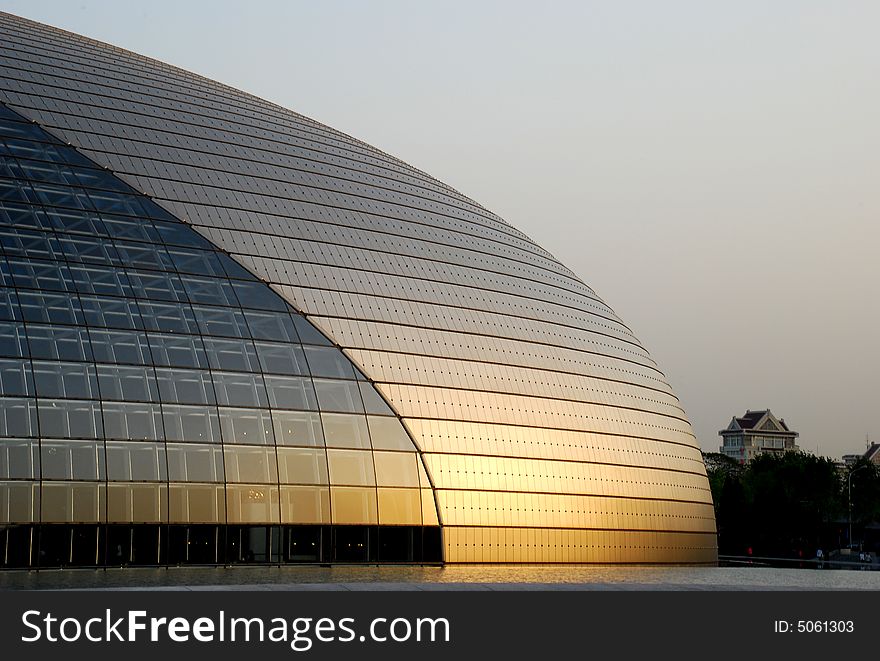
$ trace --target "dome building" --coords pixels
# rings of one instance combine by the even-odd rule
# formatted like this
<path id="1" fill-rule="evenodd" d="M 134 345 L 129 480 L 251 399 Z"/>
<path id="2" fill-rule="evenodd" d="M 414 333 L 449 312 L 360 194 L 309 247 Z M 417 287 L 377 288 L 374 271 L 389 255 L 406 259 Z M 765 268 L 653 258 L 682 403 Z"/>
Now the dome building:
<path id="1" fill-rule="evenodd" d="M 702 457 L 687 417 L 661 371 L 631 331 L 590 287 L 522 233 L 459 192 L 369 145 L 266 101 L 151 59 L 0 12 L 0 567 L 327 562 L 482 562 L 715 563 L 715 515 Z"/>

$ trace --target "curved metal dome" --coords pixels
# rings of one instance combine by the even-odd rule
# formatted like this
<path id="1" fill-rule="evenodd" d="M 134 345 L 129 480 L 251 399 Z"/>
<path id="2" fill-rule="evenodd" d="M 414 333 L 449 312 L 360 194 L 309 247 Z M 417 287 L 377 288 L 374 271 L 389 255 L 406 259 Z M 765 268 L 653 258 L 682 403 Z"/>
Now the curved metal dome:
<path id="1" fill-rule="evenodd" d="M 385 153 L 307 118 L 234 89 L 133 53 L 5 14 L 0 14 L 0 101 L 76 149 L 192 228 L 272 289 L 331 340 L 378 390 L 408 430 L 433 485 L 442 531 L 446 562 L 715 562 L 716 556 L 714 510 L 701 454 L 686 415 L 659 368 L 632 332 L 590 287 L 522 233 L 460 193 Z"/>

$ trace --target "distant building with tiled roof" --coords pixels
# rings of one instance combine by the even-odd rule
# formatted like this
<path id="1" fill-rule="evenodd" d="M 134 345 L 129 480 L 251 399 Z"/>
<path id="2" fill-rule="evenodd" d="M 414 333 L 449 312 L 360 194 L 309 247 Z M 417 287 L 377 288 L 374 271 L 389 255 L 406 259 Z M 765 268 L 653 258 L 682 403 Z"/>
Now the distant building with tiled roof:
<path id="1" fill-rule="evenodd" d="M 752 411 L 748 409 L 742 417 L 734 416 L 727 428 L 719 431 L 723 443 L 720 452 L 742 463 L 746 463 L 759 454 L 768 453 L 781 454 L 787 451 L 799 451 L 795 441 L 799 434 L 789 428 L 783 418 L 776 418 L 769 409 Z"/>
<path id="2" fill-rule="evenodd" d="M 866 451 L 862 453 L 847 454 L 842 456 L 842 461 L 846 468 L 850 469 L 856 465 L 860 460 L 865 459 L 880 467 L 880 443 L 869 442 L 866 438 Z"/>

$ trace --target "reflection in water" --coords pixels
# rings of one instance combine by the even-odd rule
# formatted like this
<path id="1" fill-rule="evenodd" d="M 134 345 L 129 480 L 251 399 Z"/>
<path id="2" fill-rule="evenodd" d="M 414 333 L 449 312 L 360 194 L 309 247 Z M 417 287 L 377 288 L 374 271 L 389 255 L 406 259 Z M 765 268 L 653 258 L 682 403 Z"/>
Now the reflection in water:
<path id="1" fill-rule="evenodd" d="M 297 589 L 312 585 L 330 589 L 370 589 L 370 583 L 386 589 L 392 585 L 400 589 L 429 589 L 442 586 L 449 587 L 496 589 L 527 588 L 545 584 L 548 589 L 643 589 L 650 590 L 679 589 L 865 589 L 880 590 L 880 572 L 843 570 L 825 571 L 806 569 L 743 567 L 657 567 L 526 565 L 462 565 L 442 567 L 391 567 L 387 566 L 180 568 L 141 569 L 13 571 L 0 572 L 0 589 L 152 588 L 247 587 L 258 589 Z"/>

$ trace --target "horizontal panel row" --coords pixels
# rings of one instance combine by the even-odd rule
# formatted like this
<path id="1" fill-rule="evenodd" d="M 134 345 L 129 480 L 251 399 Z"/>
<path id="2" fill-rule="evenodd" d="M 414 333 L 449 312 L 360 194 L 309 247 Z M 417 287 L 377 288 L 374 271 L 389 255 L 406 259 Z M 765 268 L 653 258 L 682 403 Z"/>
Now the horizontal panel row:
<path id="1" fill-rule="evenodd" d="M 438 490 L 437 499 L 444 514 L 444 524 L 448 526 L 470 526 L 564 528 L 626 530 L 715 532 L 714 508 L 711 502 L 702 504 L 667 501 L 544 494 Z"/>
<path id="2" fill-rule="evenodd" d="M 435 419 L 469 421 L 598 432 L 660 439 L 695 446 L 696 441 L 689 423 L 679 418 L 663 416 L 644 411 L 585 403 L 474 391 L 379 383 L 377 387 L 401 416 Z"/>
<path id="3" fill-rule="evenodd" d="M 420 242 L 415 238 L 368 230 L 341 229 L 335 225 L 288 220 L 282 234 L 264 233 L 250 223 L 249 229 L 234 230 L 229 227 L 210 228 L 205 234 L 223 241 L 238 260 L 270 282 L 288 283 L 289 268 L 296 268 L 301 275 L 296 282 L 305 287 L 322 287 L 330 275 L 335 281 L 335 289 L 357 293 L 381 291 L 385 296 L 527 317 L 541 314 L 547 321 L 566 326 L 582 327 L 602 333 L 616 335 L 629 342 L 637 342 L 632 334 L 600 300 L 543 284 L 541 280 L 522 282 L 532 274 L 522 269 L 496 264 L 494 253 L 473 252 L 468 260 L 439 241 L 446 237 L 431 236 Z M 364 270 L 347 270 L 338 268 L 344 259 L 354 266 L 363 266 Z M 426 275 L 432 271 L 448 274 L 443 280 L 429 280 Z M 549 294 L 544 300 L 537 298 L 538 293 Z M 500 283 L 497 290 L 491 286 L 496 279 Z"/>
<path id="4" fill-rule="evenodd" d="M 0 397 L 0 437 L 33 437 L 75 439 L 161 440 L 187 442 L 299 446 L 318 446 L 412 450 L 413 446 L 396 418 L 355 413 L 324 413 L 290 410 L 116 402 L 89 400 Z M 349 393 L 343 390 L 330 410 L 345 410 L 347 401 L 341 396 Z M 285 403 L 297 408 L 296 393 L 288 393 Z M 353 392 L 357 397 L 358 387 L 352 383 Z"/>
<path id="5" fill-rule="evenodd" d="M 634 498 L 664 499 L 708 503 L 713 502 L 706 477 L 700 474 L 666 471 L 659 469 L 559 461 L 443 454 L 423 454 L 425 464 L 437 489 L 455 489 L 601 495 Z"/>
<path id="6" fill-rule="evenodd" d="M 220 565 L 258 565 L 338 563 L 438 563 L 443 561 L 440 527 L 356 525 L 272 525 L 129 523 L 74 524 L 49 524 L 0 525 L 0 569 L 27 569 L 31 568 Z"/>
<path id="7" fill-rule="evenodd" d="M 342 241 L 322 241 L 306 237 L 293 238 L 310 228 L 305 222 L 320 222 L 331 227 L 331 236 L 336 223 L 345 225 L 348 214 L 359 219 L 363 214 L 346 210 L 329 209 L 314 204 L 298 203 L 276 219 L 288 223 L 287 229 L 279 233 L 270 230 L 277 223 L 264 221 L 277 216 L 265 212 L 207 206 L 195 206 L 186 202 L 162 199 L 162 205 L 183 218 L 188 218 L 199 231 L 213 242 L 227 246 L 240 262 L 269 281 L 292 282 L 297 280 L 284 277 L 295 270 L 301 272 L 303 279 L 308 279 L 307 265 L 315 265 L 312 273 L 323 272 L 330 278 L 347 269 L 363 272 L 365 280 L 374 275 L 400 276 L 455 284 L 470 283 L 482 290 L 504 292 L 509 295 L 533 298 L 592 312 L 610 320 L 619 321 L 615 313 L 583 282 L 549 274 L 523 264 L 479 251 L 463 252 L 435 243 L 418 242 L 411 245 L 400 243 L 398 252 L 389 250 L 386 239 L 369 252 L 357 246 L 347 233 L 340 232 Z M 287 238 L 278 247 L 265 238 L 277 239 L 279 234 Z M 323 216 L 324 220 L 306 221 L 302 219 Z M 378 218 L 374 221 L 380 224 L 386 219 Z"/>
<path id="8" fill-rule="evenodd" d="M 607 305 L 597 300 L 594 293 L 579 280 L 499 255 L 480 251 L 481 244 L 456 246 L 402 237 L 396 240 L 388 235 L 369 232 L 371 249 L 360 247 L 351 238 L 340 241 L 323 241 L 298 235 L 302 224 L 294 223 L 280 235 L 260 234 L 249 220 L 267 215 L 295 218 L 307 217 L 312 207 L 323 207 L 334 215 L 327 215 L 330 222 L 336 223 L 335 210 L 327 201 L 311 200 L 288 201 L 282 207 L 265 204 L 242 207 L 246 202 L 241 195 L 208 194 L 203 187 L 188 191 L 163 181 L 122 176 L 137 189 L 151 188 L 155 199 L 175 215 L 190 222 L 215 244 L 223 246 L 232 254 L 251 257 L 262 256 L 282 262 L 311 263 L 342 269 L 353 268 L 367 273 L 389 273 L 417 278 L 424 277 L 427 269 L 438 268 L 460 274 L 453 282 L 482 281 L 483 272 L 503 278 L 516 288 L 508 293 L 529 295 L 531 283 L 582 296 L 580 306 L 610 319 L 617 318 Z M 253 261 L 249 265 L 267 281 L 273 268 L 265 262 Z M 344 209 L 345 213 L 364 213 L 364 211 Z M 228 213 L 229 221 L 218 217 Z M 196 196 L 186 198 L 188 192 Z M 104 154 L 93 154 L 97 159 Z"/>
<path id="9" fill-rule="evenodd" d="M 115 168 L 125 175 L 135 177 L 143 175 L 187 184 L 250 194 L 275 199 L 283 202 L 300 200 L 304 188 L 328 191 L 334 196 L 334 203 L 343 209 L 366 211 L 356 200 L 371 200 L 377 202 L 372 213 L 389 217 L 391 230 L 405 223 L 430 225 L 445 243 L 497 254 L 505 254 L 518 261 L 545 268 L 550 258 L 533 244 L 487 228 L 473 225 L 480 220 L 466 214 L 456 219 L 449 218 L 442 209 L 426 216 L 413 207 L 412 202 L 419 203 L 418 198 L 404 197 L 381 187 L 383 181 L 374 179 L 369 186 L 326 175 L 258 164 L 248 168 L 247 174 L 234 171 L 243 164 L 238 160 L 219 159 L 214 163 L 186 164 L 175 159 L 176 154 L 169 150 L 157 155 L 154 148 L 152 155 L 137 159 L 134 169 Z M 123 153 L 129 142 L 124 140 L 114 140 L 114 150 Z M 451 240 L 447 232 L 458 230 L 458 240 Z M 101 146 L 91 142 L 92 149 Z"/>
<path id="10" fill-rule="evenodd" d="M 318 314 L 309 316 L 309 320 L 324 331 L 343 347 L 351 349 L 375 350 L 420 356 L 442 356 L 467 361 L 477 361 L 583 375 L 621 381 L 639 386 L 671 393 L 671 389 L 659 372 L 628 361 L 596 353 L 589 353 L 561 346 L 539 345 L 524 341 L 444 330 L 362 320 Z M 314 310 L 314 301 L 306 301 L 300 296 L 301 290 L 287 287 L 284 293 L 296 304 L 312 304 L 307 310 Z"/>
<path id="11" fill-rule="evenodd" d="M 366 320 L 373 323 L 397 324 L 485 336 L 507 340 L 519 341 L 532 347 L 531 351 L 537 353 L 550 351 L 557 344 L 586 353 L 596 353 L 632 363 L 641 368 L 659 374 L 653 361 L 644 350 L 631 343 L 611 337 L 535 319 L 500 315 L 478 310 L 457 308 L 440 304 L 421 303 L 416 301 L 385 298 L 380 290 L 374 295 L 318 290 L 307 290 L 303 287 L 276 284 L 275 288 L 289 301 L 297 300 L 297 307 L 307 314 L 315 311 L 319 314 Z M 289 293 L 292 288 L 297 290 L 296 294 Z"/>
<path id="12" fill-rule="evenodd" d="M 584 293 L 551 285 L 519 275 L 498 273 L 481 263 L 469 264 L 451 264 L 434 258 L 402 259 L 394 254 L 386 253 L 387 260 L 377 265 L 366 274 L 359 269 L 345 270 L 314 260 L 276 259 L 274 251 L 266 254 L 252 254 L 243 234 L 242 241 L 237 243 L 236 260 L 253 272 L 265 273 L 270 282 L 297 282 L 304 286 L 321 288 L 321 284 L 335 279 L 343 284 L 342 289 L 350 289 L 352 284 L 362 284 L 379 276 L 394 278 L 413 278 L 416 282 L 437 283 L 460 286 L 466 283 L 475 290 L 487 293 L 502 293 L 520 300 L 548 302 L 571 310 L 587 310 L 607 319 L 621 322 L 607 305 L 595 298 Z M 247 222 L 256 232 L 272 237 L 290 230 L 289 225 L 307 224 L 297 233 L 312 234 L 318 230 L 308 231 L 313 225 L 322 229 L 322 233 L 330 234 L 335 226 L 330 223 L 359 224 L 342 217 L 333 217 L 327 221 L 309 220 L 254 214 Z M 229 232 L 229 228 L 216 219 L 219 224 L 217 228 L 199 225 L 200 229 L 206 236 Z M 238 224 L 246 225 L 241 219 Z M 621 332 L 627 332 L 623 326 Z"/>
<path id="13" fill-rule="evenodd" d="M 616 464 L 666 469 L 704 474 L 704 466 L 701 451 L 697 447 L 650 439 L 606 434 L 480 423 L 409 418 L 405 423 L 423 452 L 501 456 Z"/>
<path id="14" fill-rule="evenodd" d="M 439 525 L 430 490 L 389 488 L 329 487 L 250 485 L 172 484 L 167 486 L 156 484 L 99 484 L 68 482 L 46 482 L 42 484 L 0 482 L 0 524 L 49 523 L 178 523 L 356 524 L 421 525 Z"/>
<path id="15" fill-rule="evenodd" d="M 297 448 L 267 448 L 247 446 L 216 445 L 75 441 L 0 440 L 0 480 L 42 480 L 211 482 L 281 484 L 390 486 L 401 487 L 431 487 L 416 452 L 372 452 L 361 450 L 349 450 Z"/>
<path id="16" fill-rule="evenodd" d="M 349 349 L 345 351 L 375 382 L 473 389 L 480 386 L 486 391 L 594 403 L 638 409 L 671 416 L 684 417 L 684 413 L 677 399 L 673 395 L 617 381 L 610 381 L 586 376 L 483 362 L 468 361 L 439 357 Z"/>
<path id="17" fill-rule="evenodd" d="M 483 562 L 534 563 L 654 563 L 714 564 L 718 561 L 715 535 L 690 533 L 627 531 L 566 530 L 541 529 L 445 527 L 444 531 L 445 561 L 451 563 Z"/>

